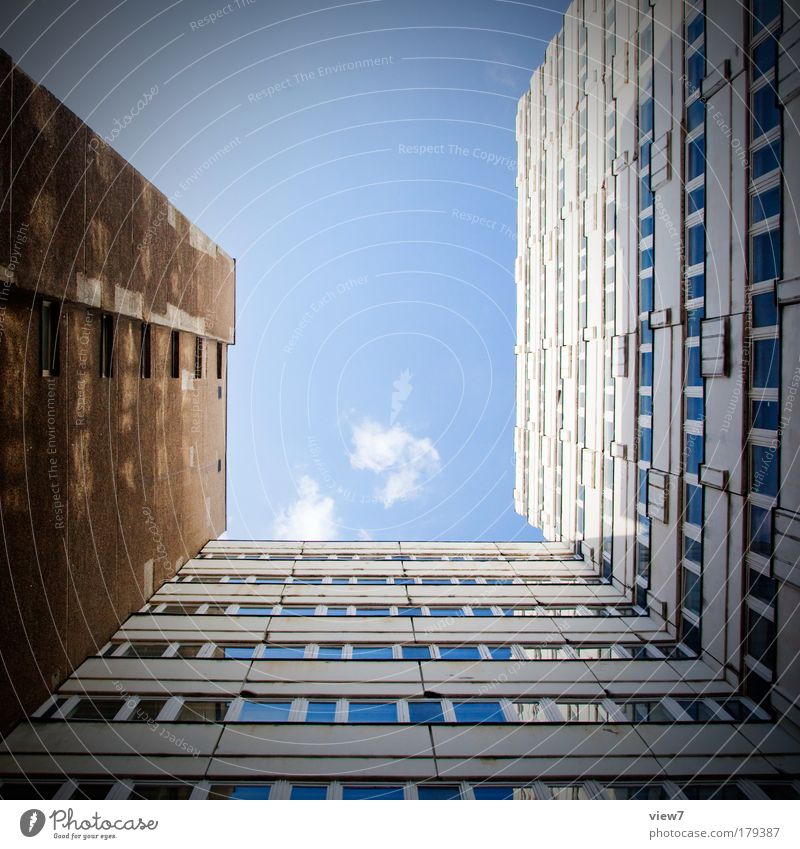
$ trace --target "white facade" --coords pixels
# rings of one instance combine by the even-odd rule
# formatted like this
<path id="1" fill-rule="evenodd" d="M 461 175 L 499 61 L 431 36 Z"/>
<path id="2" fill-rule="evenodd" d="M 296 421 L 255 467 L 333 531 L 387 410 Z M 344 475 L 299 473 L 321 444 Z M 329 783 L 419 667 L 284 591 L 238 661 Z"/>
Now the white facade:
<path id="1" fill-rule="evenodd" d="M 719 668 L 678 648 L 661 620 L 636 610 L 622 593 L 558 543 L 283 543 L 218 541 L 188 563 L 38 710 L 0 745 L 0 798 L 39 794 L 54 798 L 407 798 L 706 798 L 718 792 L 734 798 L 800 797 L 794 739 L 751 700 L 736 693 Z"/>
<path id="2" fill-rule="evenodd" d="M 562 541 L 652 616 L 662 618 L 670 635 L 720 669 L 731 684 L 798 720 L 800 677 L 798 626 L 800 539 L 800 427 L 793 409 L 800 378 L 800 337 L 790 329 L 800 320 L 800 250 L 794 197 L 800 187 L 798 76 L 800 28 L 797 3 L 763 0 L 733 4 L 725 0 L 648 0 L 638 3 L 573 1 L 560 31 L 520 103 L 517 116 L 519 213 L 516 473 L 515 508 L 550 539 Z"/>

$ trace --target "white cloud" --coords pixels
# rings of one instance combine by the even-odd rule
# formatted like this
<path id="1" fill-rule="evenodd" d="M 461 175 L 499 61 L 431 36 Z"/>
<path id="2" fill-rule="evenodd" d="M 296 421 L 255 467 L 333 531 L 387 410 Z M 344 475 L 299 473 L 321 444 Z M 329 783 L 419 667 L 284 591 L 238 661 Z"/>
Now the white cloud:
<path id="1" fill-rule="evenodd" d="M 440 469 L 440 456 L 429 438 L 416 438 L 401 426 L 395 425 L 387 428 L 371 420 L 365 420 L 360 424 L 353 427 L 352 438 L 354 449 L 350 456 L 351 466 L 356 469 L 367 470 L 383 476 L 383 483 L 377 490 L 377 496 L 386 509 L 398 501 L 407 500 L 420 494 L 422 476 L 435 474 Z"/>
<path id="2" fill-rule="evenodd" d="M 358 539 L 362 541 L 371 541 L 372 537 L 367 530 L 362 528 L 358 532 Z"/>
<path id="3" fill-rule="evenodd" d="M 331 497 L 321 495 L 316 481 L 308 476 L 302 476 L 298 483 L 298 499 L 276 516 L 273 526 L 273 538 L 287 540 L 325 540 L 337 538 L 338 522 L 335 515 L 335 503 Z"/>

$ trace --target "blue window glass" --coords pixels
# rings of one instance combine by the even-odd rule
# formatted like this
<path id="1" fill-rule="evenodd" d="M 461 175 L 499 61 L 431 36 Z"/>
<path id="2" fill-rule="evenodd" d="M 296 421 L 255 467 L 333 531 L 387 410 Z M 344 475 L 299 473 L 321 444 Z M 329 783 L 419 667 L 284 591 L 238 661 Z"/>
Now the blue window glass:
<path id="1" fill-rule="evenodd" d="M 513 584 L 513 578 L 494 578 L 492 579 L 486 579 L 485 582 L 488 585 L 508 585 Z"/>
<path id="2" fill-rule="evenodd" d="M 427 660 L 431 658 L 430 648 L 427 646 L 402 646 L 402 655 L 404 659 L 419 660 Z"/>
<path id="3" fill-rule="evenodd" d="M 756 327 L 772 326 L 777 325 L 778 321 L 777 305 L 774 291 L 769 291 L 753 296 L 753 325 Z"/>
<path id="4" fill-rule="evenodd" d="M 703 273 L 687 278 L 687 300 L 692 300 L 697 298 L 704 297 L 705 287 L 705 276 Z"/>
<path id="5" fill-rule="evenodd" d="M 473 792 L 476 800 L 513 800 L 515 787 L 510 786 L 490 785 L 486 785 L 474 787 Z"/>
<path id="6" fill-rule="evenodd" d="M 752 210 L 751 221 L 753 224 L 772 217 L 779 214 L 781 201 L 780 187 L 776 186 L 759 193 L 752 196 Z"/>
<path id="7" fill-rule="evenodd" d="M 754 0 L 753 5 L 753 34 L 758 33 L 779 16 L 781 5 L 781 0 Z"/>
<path id="8" fill-rule="evenodd" d="M 686 382 L 688 386 L 698 387 L 703 385 L 703 381 L 701 370 L 700 347 L 694 346 L 687 349 L 687 371 Z"/>
<path id="9" fill-rule="evenodd" d="M 419 786 L 417 789 L 419 800 L 456 800 L 460 799 L 460 790 L 458 786 L 454 785 L 444 785 L 438 786 L 433 785 L 429 786 Z"/>
<path id="10" fill-rule="evenodd" d="M 350 702 L 348 708 L 348 722 L 353 723 L 397 723 L 397 705 L 393 702 Z"/>
<path id="11" fill-rule="evenodd" d="M 349 584 L 350 582 L 349 578 L 332 578 L 331 580 L 331 584 L 341 585 L 344 584 Z"/>
<path id="12" fill-rule="evenodd" d="M 336 701 L 311 701 L 308 705 L 305 721 L 309 723 L 331 723 L 335 722 L 336 706 Z"/>
<path id="13" fill-rule="evenodd" d="M 699 264 L 704 262 L 705 258 L 705 230 L 703 224 L 698 224 L 688 229 L 687 234 L 687 261 L 690 266 Z"/>
<path id="14" fill-rule="evenodd" d="M 246 583 L 246 579 L 244 578 L 228 578 L 230 579 L 226 582 L 228 583 L 237 584 L 241 584 Z"/>
<path id="15" fill-rule="evenodd" d="M 506 660 L 511 658 L 511 651 L 510 647 L 489 647 L 488 650 L 493 660 Z"/>
<path id="16" fill-rule="evenodd" d="M 652 352 L 642 352 L 640 355 L 640 384 L 647 386 L 652 386 L 653 380 L 653 356 Z"/>
<path id="17" fill-rule="evenodd" d="M 352 646 L 352 659 L 357 660 L 388 660 L 393 658 L 393 652 L 391 646 Z"/>
<path id="18" fill-rule="evenodd" d="M 687 397 L 686 402 L 686 416 L 688 420 L 697 421 L 704 421 L 704 403 L 703 398 Z"/>
<path id="19" fill-rule="evenodd" d="M 491 607 L 473 607 L 472 610 L 473 616 L 493 616 L 494 614 Z"/>
<path id="20" fill-rule="evenodd" d="M 225 793 L 225 797 L 230 800 L 265 800 L 269 798 L 271 788 L 270 785 L 246 785 L 238 785 L 231 788 Z M 210 794 L 211 798 L 215 798 L 215 792 L 213 787 Z"/>
<path id="21" fill-rule="evenodd" d="M 648 473 L 646 469 L 638 469 L 638 479 L 637 498 L 639 503 L 647 504 Z"/>
<path id="22" fill-rule="evenodd" d="M 752 409 L 753 427 L 758 429 L 771 430 L 776 430 L 778 426 L 778 403 L 770 401 L 757 401 L 752 401 Z"/>
<path id="23" fill-rule="evenodd" d="M 243 722 L 264 722 L 268 723 L 287 722 L 291 708 L 291 702 L 270 702 L 244 701 L 239 717 L 238 721 Z"/>
<path id="24" fill-rule="evenodd" d="M 687 311 L 687 332 L 688 336 L 700 336 L 701 322 L 704 317 L 704 308 L 699 308 Z"/>
<path id="25" fill-rule="evenodd" d="M 686 495 L 686 514 L 685 518 L 688 523 L 700 526 L 703 524 L 703 512 L 702 487 L 687 484 L 685 487 Z"/>
<path id="26" fill-rule="evenodd" d="M 753 492 L 767 496 L 777 496 L 779 481 L 779 457 L 777 448 L 754 445 L 751 448 L 751 486 Z"/>
<path id="27" fill-rule="evenodd" d="M 750 525 L 749 529 L 750 541 L 750 549 L 754 552 L 764 557 L 770 557 L 772 546 L 772 523 L 771 510 L 765 509 L 751 503 L 750 508 Z"/>
<path id="28" fill-rule="evenodd" d="M 777 587 L 775 580 L 768 575 L 761 572 L 751 567 L 748 571 L 748 593 L 758 599 L 771 606 L 775 602 Z"/>
<path id="29" fill-rule="evenodd" d="M 334 646 L 320 645 L 318 649 L 318 659 L 327 660 L 339 660 L 342 656 L 342 646 Z"/>
<path id="30" fill-rule="evenodd" d="M 691 539 L 687 536 L 684 536 L 684 558 L 689 561 L 702 566 L 702 544 L 700 541 Z"/>
<path id="31" fill-rule="evenodd" d="M 651 143 L 648 142 L 640 147 L 640 170 L 642 171 L 650 166 L 651 162 Z M 609 206 L 613 206 L 613 204 L 609 204 Z"/>
<path id="32" fill-rule="evenodd" d="M 269 645 L 264 648 L 262 657 L 268 659 L 302 659 L 305 651 L 305 646 L 271 646 Z"/>
<path id="33" fill-rule="evenodd" d="M 422 616 L 422 607 L 398 607 L 398 616 Z"/>
<path id="34" fill-rule="evenodd" d="M 408 706 L 410 721 L 415 724 L 438 723 L 444 722 L 444 715 L 442 709 L 441 702 L 437 701 L 424 701 L 422 702 L 410 702 Z"/>
<path id="35" fill-rule="evenodd" d="M 255 650 L 253 646 L 244 647 L 238 646 L 225 646 L 223 649 L 224 658 L 237 659 L 247 659 L 252 658 Z"/>
<path id="36" fill-rule="evenodd" d="M 315 615 L 316 607 L 282 607 L 282 615 L 287 616 L 311 616 Z"/>
<path id="37" fill-rule="evenodd" d="M 695 475 L 699 474 L 699 467 L 702 461 L 703 455 L 703 438 L 701 435 L 686 433 L 686 472 Z"/>
<path id="38" fill-rule="evenodd" d="M 780 278 L 781 260 L 781 234 L 780 227 L 753 237 L 752 242 L 751 275 L 753 284 Z"/>
<path id="39" fill-rule="evenodd" d="M 706 165 L 705 154 L 705 137 L 701 136 L 689 143 L 687 151 L 688 158 L 687 169 L 687 181 L 690 181 L 700 176 L 704 173 Z"/>
<path id="40" fill-rule="evenodd" d="M 326 616 L 348 616 L 347 607 L 343 606 L 330 606 L 326 608 Z"/>
<path id="41" fill-rule="evenodd" d="M 689 44 L 693 43 L 704 34 L 704 30 L 705 18 L 703 13 L 699 13 L 688 23 L 687 30 L 687 40 Z"/>
<path id="42" fill-rule="evenodd" d="M 501 706 L 499 702 L 454 702 L 453 705 L 456 717 L 456 721 L 464 723 L 481 723 L 485 722 L 498 723 L 506 722 Z"/>
<path id="43" fill-rule="evenodd" d="M 637 575 L 642 575 L 646 576 L 649 574 L 650 562 L 650 546 L 641 542 L 637 542 Z"/>
<path id="44" fill-rule="evenodd" d="M 773 667 L 775 656 L 775 629 L 772 621 L 749 608 L 747 619 L 747 642 L 748 654 L 758 660 L 769 668 Z"/>
<path id="45" fill-rule="evenodd" d="M 643 136 L 653 131 L 654 102 L 652 98 L 649 98 L 640 105 L 640 131 Z"/>
<path id="46" fill-rule="evenodd" d="M 394 578 L 394 585 L 405 585 L 414 584 L 415 580 L 412 578 Z"/>
<path id="47" fill-rule="evenodd" d="M 649 249 L 642 250 L 640 254 L 640 270 L 646 270 L 653 267 L 653 248 L 647 248 Z"/>
<path id="48" fill-rule="evenodd" d="M 699 616 L 701 609 L 701 581 L 700 576 L 687 569 L 682 569 L 683 591 L 682 602 L 684 609 Z"/>
<path id="49" fill-rule="evenodd" d="M 780 111 L 778 107 L 776 92 L 772 85 L 766 84 L 752 95 L 752 134 L 753 140 L 780 125 Z"/>
<path id="50" fill-rule="evenodd" d="M 653 234 L 654 230 L 654 219 L 652 215 L 648 215 L 648 216 L 640 220 L 640 237 L 644 238 Z"/>
<path id="51" fill-rule="evenodd" d="M 641 394 L 639 397 L 639 414 L 643 416 L 652 416 L 652 395 Z"/>
<path id="52" fill-rule="evenodd" d="M 245 616 L 267 616 L 272 615 L 273 607 L 252 607 L 240 606 L 238 610 L 238 615 Z"/>
<path id="53" fill-rule="evenodd" d="M 775 339 L 757 340 L 753 343 L 753 386 L 757 388 L 778 388 L 779 382 L 780 360 L 779 340 Z"/>
<path id="54" fill-rule="evenodd" d="M 343 800 L 402 800 L 404 797 L 403 787 L 397 786 L 354 786 L 345 785 L 342 790 L 342 796 Z"/>
<path id="55" fill-rule="evenodd" d="M 650 188 L 650 180 L 649 175 L 642 177 L 640 181 L 640 204 L 639 211 L 642 212 L 652 206 L 654 202 L 653 193 Z"/>
<path id="56" fill-rule="evenodd" d="M 474 579 L 466 578 L 462 578 L 460 579 L 459 580 L 459 584 L 462 585 L 474 585 L 478 582 Z"/>
<path id="57" fill-rule="evenodd" d="M 653 340 L 653 332 L 648 319 L 640 321 L 640 343 L 643 345 L 652 344 Z"/>
<path id="58" fill-rule="evenodd" d="M 258 584 L 281 584 L 285 583 L 285 578 L 256 578 L 255 583 Z"/>
<path id="59" fill-rule="evenodd" d="M 752 154 L 752 171 L 753 179 L 757 179 L 767 174 L 780 168 L 781 160 L 781 143 L 780 139 L 776 139 L 767 145 L 759 149 Z"/>
<path id="60" fill-rule="evenodd" d="M 640 459 L 647 462 L 651 462 L 652 458 L 652 430 L 649 428 L 641 428 L 640 435 Z"/>
<path id="61" fill-rule="evenodd" d="M 358 584 L 368 584 L 372 585 L 385 584 L 386 580 L 382 578 L 368 578 L 358 577 L 356 580 Z"/>
<path id="62" fill-rule="evenodd" d="M 705 104 L 701 99 L 697 99 L 687 110 L 687 132 L 691 132 L 703 123 L 705 119 Z"/>
<path id="63" fill-rule="evenodd" d="M 429 610 L 431 616 L 442 617 L 457 617 L 464 616 L 464 612 L 462 608 L 458 607 L 431 607 Z"/>
<path id="64" fill-rule="evenodd" d="M 698 626 L 686 618 L 682 617 L 680 627 L 681 640 L 689 650 L 695 653 L 699 653 L 701 648 L 700 635 L 700 630 Z"/>
<path id="65" fill-rule="evenodd" d="M 382 617 L 390 615 L 390 608 L 386 607 L 356 607 L 356 615 L 361 616 L 378 616 Z"/>
<path id="66" fill-rule="evenodd" d="M 290 800 L 325 800 L 327 797 L 327 787 L 315 785 L 292 785 L 290 795 Z"/>
<path id="67" fill-rule="evenodd" d="M 441 658 L 447 660 L 475 660 L 480 658 L 480 650 L 476 647 L 450 647 L 440 646 L 439 653 Z"/>
<path id="68" fill-rule="evenodd" d="M 644 279 L 640 280 L 640 304 L 639 306 L 640 312 L 648 312 L 652 311 L 654 307 L 653 283 L 652 276 Z"/>
<path id="69" fill-rule="evenodd" d="M 425 585 L 447 585 L 451 584 L 451 581 L 447 579 L 424 579 L 420 582 Z"/>
<path id="70" fill-rule="evenodd" d="M 686 63 L 687 71 L 687 84 L 689 92 L 693 92 L 699 89 L 705 74 L 705 56 L 702 50 L 698 50 L 689 52 Z"/>
<path id="71" fill-rule="evenodd" d="M 690 215 L 703 210 L 705 206 L 705 186 L 701 186 L 689 193 L 688 198 L 688 210 L 687 214 Z"/>

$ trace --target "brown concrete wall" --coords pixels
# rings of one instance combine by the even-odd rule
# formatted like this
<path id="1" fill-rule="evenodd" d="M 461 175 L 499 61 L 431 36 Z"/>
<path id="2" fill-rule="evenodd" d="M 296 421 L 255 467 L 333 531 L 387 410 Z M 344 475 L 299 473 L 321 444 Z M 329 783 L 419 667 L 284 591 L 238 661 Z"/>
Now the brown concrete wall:
<path id="1" fill-rule="evenodd" d="M 20 71 L 0 52 L 0 511 L 0 682 L 0 733 L 5 734 L 25 713 L 35 709 L 71 670 L 106 641 L 124 619 L 185 561 L 225 529 L 225 448 L 227 349 L 222 380 L 216 378 L 216 342 L 233 343 L 235 262 L 194 228 L 159 192 L 55 98 Z M 39 313 L 43 294 L 63 304 L 58 378 L 41 376 Z M 115 320 L 114 377 L 100 378 L 100 313 L 113 313 Z M 141 321 L 152 323 L 152 377 L 139 377 Z M 170 377 L 170 331 L 175 326 L 181 333 L 181 378 Z M 195 336 L 205 337 L 206 359 L 203 378 L 194 380 Z"/>

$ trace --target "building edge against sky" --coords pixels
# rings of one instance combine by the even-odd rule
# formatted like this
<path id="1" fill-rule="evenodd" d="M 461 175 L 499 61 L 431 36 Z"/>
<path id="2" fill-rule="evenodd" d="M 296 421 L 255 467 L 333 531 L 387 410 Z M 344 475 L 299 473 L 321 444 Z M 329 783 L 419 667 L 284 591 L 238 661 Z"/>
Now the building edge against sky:
<path id="1" fill-rule="evenodd" d="M 800 378 L 800 337 L 790 329 L 800 322 L 800 245 L 795 197 L 800 193 L 800 30 L 797 4 L 777 0 L 616 3 L 573 2 L 518 108 L 518 304 L 516 468 L 515 508 L 550 539 L 574 544 L 579 555 L 654 616 L 661 616 L 676 639 L 721 667 L 727 679 L 757 700 L 770 700 L 798 725 L 800 564 L 800 414 L 794 409 Z"/>
<path id="2" fill-rule="evenodd" d="M 0 473 L 3 483 L 0 516 L 2 520 L 0 650 L 4 683 L 0 709 L 0 734 L 40 703 L 187 559 L 225 529 L 227 346 L 234 341 L 234 261 L 176 210 L 169 200 L 51 94 L 0 53 L 0 356 L 5 378 L 0 400 Z"/>

